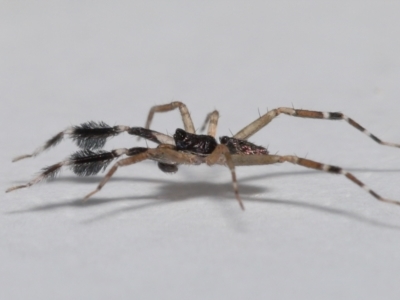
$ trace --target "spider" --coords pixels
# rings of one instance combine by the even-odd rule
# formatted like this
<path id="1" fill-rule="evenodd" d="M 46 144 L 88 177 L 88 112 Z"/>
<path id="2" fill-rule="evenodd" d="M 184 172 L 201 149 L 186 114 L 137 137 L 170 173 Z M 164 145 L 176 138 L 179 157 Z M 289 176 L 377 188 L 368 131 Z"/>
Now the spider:
<path id="1" fill-rule="evenodd" d="M 101 181 L 95 190 L 85 196 L 84 201 L 102 189 L 119 167 L 131 165 L 146 160 L 156 161 L 160 170 L 167 173 L 177 173 L 179 165 L 195 165 L 206 164 L 210 166 L 217 164 L 227 166 L 231 173 L 234 193 L 240 206 L 244 211 L 244 206 L 239 194 L 235 170 L 236 166 L 264 165 L 287 162 L 309 168 L 342 175 L 365 190 L 378 200 L 400 205 L 400 201 L 383 198 L 350 173 L 339 167 L 322 163 L 292 155 L 271 155 L 266 148 L 253 144 L 247 140 L 280 114 L 297 117 L 316 119 L 343 120 L 368 136 L 376 142 L 382 145 L 400 148 L 400 144 L 385 142 L 373 135 L 352 119 L 339 112 L 323 112 L 282 107 L 274 109 L 266 113 L 242 129 L 232 137 L 224 136 L 220 137 L 218 144 L 215 138 L 219 114 L 216 110 L 208 114 L 201 130 L 205 129 L 208 123 L 208 130 L 206 135 L 197 134 L 187 107 L 184 103 L 176 101 L 168 104 L 153 106 L 150 110 L 144 127 L 131 127 L 123 125 L 109 126 L 103 122 L 89 122 L 70 127 L 54 136 L 31 154 L 14 157 L 13 162 L 30 157 L 34 157 L 46 150 L 58 144 L 65 136 L 69 136 L 81 149 L 66 159 L 43 169 L 39 174 L 26 184 L 12 187 L 5 191 L 9 192 L 31 186 L 45 179 L 55 177 L 63 166 L 69 166 L 74 173 L 80 176 L 87 176 L 94 175 L 107 168 L 111 161 L 123 155 L 128 156 L 116 162 Z M 173 136 L 168 135 L 149 129 L 155 113 L 171 111 L 178 108 L 180 112 L 185 130 L 178 128 Z M 123 132 L 157 143 L 157 148 L 149 148 L 139 147 L 115 149 L 111 151 L 100 150 L 105 144 L 107 139 Z"/>

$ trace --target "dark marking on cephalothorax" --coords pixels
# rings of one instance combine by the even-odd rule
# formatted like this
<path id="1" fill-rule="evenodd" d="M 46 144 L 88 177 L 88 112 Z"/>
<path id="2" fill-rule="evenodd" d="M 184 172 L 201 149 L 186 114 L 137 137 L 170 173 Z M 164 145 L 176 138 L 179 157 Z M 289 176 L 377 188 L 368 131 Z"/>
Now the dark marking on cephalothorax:
<path id="1" fill-rule="evenodd" d="M 209 154 L 215 150 L 217 143 L 214 137 L 207 135 L 202 135 L 192 134 L 187 132 L 182 129 L 177 129 L 173 137 L 175 141 L 176 146 L 176 150 L 181 151 L 187 151 L 198 154 Z"/>
<path id="2" fill-rule="evenodd" d="M 220 143 L 223 144 L 227 146 L 231 154 L 235 154 L 256 155 L 264 155 L 269 153 L 267 149 L 261 146 L 259 146 L 244 140 L 232 138 L 227 136 L 222 136 L 224 137 L 220 137 Z"/>

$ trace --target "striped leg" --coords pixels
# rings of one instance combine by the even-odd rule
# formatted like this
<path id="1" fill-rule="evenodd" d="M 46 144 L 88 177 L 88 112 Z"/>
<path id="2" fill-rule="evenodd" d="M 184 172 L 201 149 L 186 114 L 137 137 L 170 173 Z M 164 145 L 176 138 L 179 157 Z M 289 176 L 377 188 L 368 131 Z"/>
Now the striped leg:
<path id="1" fill-rule="evenodd" d="M 22 155 L 15 158 L 11 161 L 15 162 L 27 158 L 36 156 L 61 142 L 65 136 L 69 136 L 80 148 L 90 150 L 101 149 L 105 144 L 107 139 L 115 136 L 123 132 L 128 132 L 128 134 L 139 136 L 154 142 L 158 144 L 162 143 L 174 145 L 174 139 L 167 135 L 154 131 L 138 127 L 131 127 L 123 125 L 118 125 L 112 127 L 103 122 L 98 122 L 89 121 L 91 122 L 84 123 L 78 126 L 74 126 L 70 127 L 65 130 L 60 132 L 49 140 L 42 146 L 38 148 L 31 154 Z"/>
<path id="2" fill-rule="evenodd" d="M 94 151 L 88 150 L 81 150 L 73 154 L 69 158 L 58 163 L 45 168 L 34 178 L 26 184 L 12 187 L 6 190 L 7 193 L 18 189 L 29 187 L 43 180 L 54 178 L 59 172 L 63 166 L 68 166 L 77 176 L 89 176 L 94 175 L 107 168 L 107 167 L 111 161 L 123 155 L 131 156 L 146 151 L 147 148 L 136 147 L 130 149 L 122 148 L 113 150 L 109 152 L 101 150 Z"/>
<path id="3" fill-rule="evenodd" d="M 185 130 L 186 131 L 190 133 L 195 133 L 195 129 L 189 112 L 185 104 L 181 102 L 176 101 L 168 104 L 162 105 L 153 106 L 150 110 L 146 121 L 145 128 L 149 129 L 153 118 L 155 113 L 162 112 L 166 112 L 179 108 Z"/>
<path id="4" fill-rule="evenodd" d="M 232 157 L 226 145 L 220 144 L 219 144 L 211 154 L 207 156 L 206 161 L 207 165 L 212 166 L 210 165 L 219 164 L 223 164 L 227 165 L 231 172 L 232 178 L 233 189 L 237 200 L 238 201 L 241 208 L 243 210 L 245 209 L 239 193 L 234 163 L 233 162 Z"/>
<path id="5" fill-rule="evenodd" d="M 397 144 L 383 141 L 368 131 L 363 127 L 352 119 L 342 113 L 338 112 L 323 112 L 297 109 L 281 107 L 281 108 L 274 109 L 265 114 L 244 128 L 234 135 L 234 138 L 247 140 L 247 139 L 254 134 L 264 127 L 269 123 L 276 117 L 281 114 L 285 114 L 290 116 L 306 118 L 317 119 L 339 120 L 343 120 L 351 125 L 368 136 L 376 142 L 382 145 L 400 148 L 400 144 Z"/>
<path id="6" fill-rule="evenodd" d="M 213 136 L 215 138 L 217 127 L 219 116 L 219 112 L 216 110 L 214 110 L 214 111 L 208 114 L 207 115 L 205 120 L 200 130 L 202 132 L 204 131 L 208 123 L 208 130 L 207 135 Z"/>
<path id="7" fill-rule="evenodd" d="M 369 193 L 375 198 L 381 201 L 390 203 L 400 205 L 400 201 L 397 201 L 381 197 L 381 196 L 372 190 L 352 174 L 346 171 L 339 167 L 330 165 L 324 164 L 310 160 L 294 156 L 281 156 L 278 162 L 288 162 L 309 168 L 323 171 L 335 174 L 341 174 L 365 190 Z"/>

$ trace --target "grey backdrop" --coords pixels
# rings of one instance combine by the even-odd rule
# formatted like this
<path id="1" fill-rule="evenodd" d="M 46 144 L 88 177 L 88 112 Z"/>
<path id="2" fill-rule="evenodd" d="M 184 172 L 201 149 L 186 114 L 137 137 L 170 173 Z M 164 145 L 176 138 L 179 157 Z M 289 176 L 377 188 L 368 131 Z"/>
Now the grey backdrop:
<path id="1" fill-rule="evenodd" d="M 26 2 L 0 1 L 0 9 L 1 189 L 28 181 L 39 170 L 68 156 L 77 149 L 69 140 L 34 159 L 11 163 L 12 156 L 30 152 L 61 129 L 90 120 L 102 120 L 110 124 L 143 126 L 150 106 L 180 100 L 189 105 L 196 127 L 200 126 L 208 112 L 217 108 L 221 114 L 218 135 L 234 133 L 269 109 L 281 106 L 344 112 L 383 139 L 400 143 L 400 31 L 400 2 L 390 1 L 198 1 L 97 2 L 81 1 L 44 1 Z M 9 299 L 159 299 L 364 299 L 400 299 L 400 207 L 378 202 L 364 191 L 344 178 L 288 165 L 238 168 L 239 187 L 246 206 L 245 213 L 240 210 L 232 192 L 229 172 L 223 167 L 183 167 L 173 176 L 161 173 L 152 161 L 120 170 L 104 189 L 86 204 L 81 203 L 82 197 L 95 188 L 101 177 L 78 178 L 65 169 L 57 180 L 0 196 L 0 299 Z M 281 116 L 250 140 L 281 154 L 294 154 L 346 167 L 382 195 L 400 200 L 400 150 L 380 146 L 343 122 L 298 119 Z M 178 111 L 155 116 L 153 129 L 170 133 L 182 126 Z M 127 135 L 110 140 L 105 149 L 146 145 Z"/>

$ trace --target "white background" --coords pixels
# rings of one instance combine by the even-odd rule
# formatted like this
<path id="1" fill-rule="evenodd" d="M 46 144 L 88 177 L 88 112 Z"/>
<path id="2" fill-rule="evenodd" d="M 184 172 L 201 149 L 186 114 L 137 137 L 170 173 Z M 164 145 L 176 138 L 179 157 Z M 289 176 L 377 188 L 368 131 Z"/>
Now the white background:
<path id="1" fill-rule="evenodd" d="M 384 140 L 400 142 L 400 3 L 395 1 L 233 1 L 163 1 L 131 2 L 46 1 L 26 2 L 0 1 L 0 66 L 1 190 L 27 181 L 42 168 L 65 158 L 77 148 L 69 140 L 34 159 L 11 163 L 12 156 L 30 152 L 64 128 L 90 120 L 143 127 L 149 107 L 179 99 L 188 105 L 197 128 L 209 112 L 217 108 L 221 114 L 218 135 L 233 134 L 271 108 L 282 106 L 329 111 L 342 111 Z M 400 299 L 400 207 L 379 202 L 345 178 L 289 165 L 238 168 L 239 188 L 247 210 L 240 210 L 232 192 L 229 172 L 223 167 L 183 167 L 173 176 L 160 172 L 152 161 L 121 169 L 102 191 L 83 205 L 81 198 L 95 188 L 101 177 L 79 178 L 67 169 L 54 181 L 0 196 L 0 299 L 7 299 L 144 299 L 342 299 Z M 250 140 L 280 154 L 294 154 L 345 167 L 383 196 L 400 200 L 400 150 L 378 145 L 344 122 L 299 119 L 282 115 Z M 170 133 L 182 125 L 178 111 L 155 116 L 153 129 Z M 125 134 L 107 142 L 106 149 L 147 145 Z"/>

